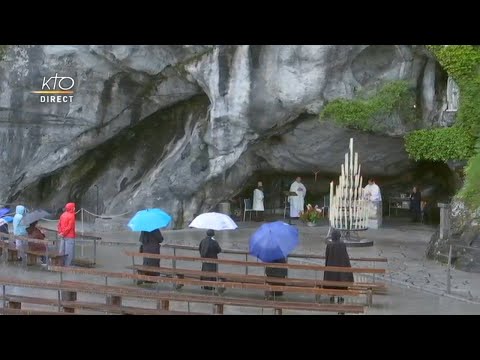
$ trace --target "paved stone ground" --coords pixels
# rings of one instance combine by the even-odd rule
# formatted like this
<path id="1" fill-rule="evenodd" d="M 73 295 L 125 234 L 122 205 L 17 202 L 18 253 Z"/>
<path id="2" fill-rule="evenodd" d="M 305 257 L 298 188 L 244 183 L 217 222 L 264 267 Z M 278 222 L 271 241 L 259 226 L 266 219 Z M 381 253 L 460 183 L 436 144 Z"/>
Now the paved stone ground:
<path id="1" fill-rule="evenodd" d="M 388 295 L 374 297 L 375 306 L 369 309 L 369 314 L 424 314 L 480 313 L 480 275 L 452 270 L 452 294 L 446 294 L 446 265 L 425 259 L 426 246 L 436 228 L 429 226 L 409 223 L 403 220 L 385 218 L 383 229 L 366 231 L 362 236 L 374 240 L 374 246 L 367 248 L 349 248 L 350 257 L 373 257 L 380 256 L 388 258 L 386 281 L 390 289 Z M 135 249 L 138 245 L 138 234 L 126 231 L 99 234 L 102 238 L 102 245 L 98 249 L 98 264 L 107 268 L 121 270 L 125 266 L 120 249 L 126 248 Z M 325 224 L 311 228 L 298 223 L 300 234 L 300 246 L 295 252 L 309 254 L 323 254 L 325 250 L 324 239 L 329 227 Z M 260 223 L 250 222 L 239 222 L 239 229 L 232 231 L 217 232 L 217 239 L 223 248 L 247 250 L 249 236 Z M 197 246 L 204 235 L 204 230 L 184 229 L 173 231 L 164 231 L 165 242 Z M 84 256 L 92 256 L 91 247 L 84 246 Z M 84 224 L 85 231 L 93 230 L 91 225 Z M 57 224 L 49 222 L 44 225 L 53 228 Z M 322 263 L 322 261 L 307 260 L 311 263 Z M 307 274 L 297 274 L 302 277 Z M 357 262 L 356 266 L 363 264 Z"/>

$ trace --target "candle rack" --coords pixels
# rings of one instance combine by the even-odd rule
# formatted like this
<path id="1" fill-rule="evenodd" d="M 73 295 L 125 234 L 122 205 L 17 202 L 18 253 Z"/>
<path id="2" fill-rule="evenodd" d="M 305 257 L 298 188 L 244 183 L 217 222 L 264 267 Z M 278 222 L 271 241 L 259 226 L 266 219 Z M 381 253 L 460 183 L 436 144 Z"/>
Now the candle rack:
<path id="1" fill-rule="evenodd" d="M 359 232 L 368 230 L 369 207 L 368 200 L 365 199 L 363 186 L 363 178 L 361 175 L 361 165 L 358 159 L 358 153 L 353 151 L 353 138 L 350 138 L 349 150 L 345 155 L 345 159 L 343 164 L 341 164 L 341 172 L 337 186 L 333 181 L 330 184 L 330 196 L 329 221 L 330 225 L 326 240 L 329 240 L 332 229 L 339 230 L 342 234 L 343 241 L 349 246 L 372 246 L 373 242 L 364 239 L 360 239 Z"/>

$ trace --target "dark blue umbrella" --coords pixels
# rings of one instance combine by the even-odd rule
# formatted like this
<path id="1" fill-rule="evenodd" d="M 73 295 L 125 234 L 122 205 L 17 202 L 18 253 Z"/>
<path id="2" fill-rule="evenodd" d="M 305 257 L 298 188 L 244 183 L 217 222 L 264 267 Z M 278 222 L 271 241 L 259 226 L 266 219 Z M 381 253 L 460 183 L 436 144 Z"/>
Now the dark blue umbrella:
<path id="1" fill-rule="evenodd" d="M 0 209 L 0 217 L 2 217 L 7 214 L 9 213 L 10 209 L 8 208 L 4 208 Z"/>
<path id="2" fill-rule="evenodd" d="M 157 208 L 152 208 L 154 209 L 149 209 L 138 211 L 130 221 L 129 220 L 128 226 L 131 230 L 136 231 L 145 231 L 150 232 L 154 230 L 166 227 L 171 222 L 172 218 L 169 214 L 162 210 Z"/>
<path id="3" fill-rule="evenodd" d="M 296 247 L 299 241 L 299 233 L 297 228 L 278 220 L 277 222 L 267 223 L 263 225 L 251 236 L 249 249 L 251 254 L 265 262 L 269 262 L 287 257 Z"/>

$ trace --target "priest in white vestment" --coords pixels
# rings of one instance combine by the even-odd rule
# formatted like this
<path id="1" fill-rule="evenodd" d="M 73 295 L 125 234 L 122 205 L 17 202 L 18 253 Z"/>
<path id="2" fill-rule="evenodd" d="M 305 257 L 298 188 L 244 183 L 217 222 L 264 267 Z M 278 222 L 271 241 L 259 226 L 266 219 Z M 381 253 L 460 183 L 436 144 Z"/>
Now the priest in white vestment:
<path id="1" fill-rule="evenodd" d="M 382 223 L 382 215 L 383 211 L 382 204 L 382 199 L 380 189 L 373 179 L 370 179 L 367 186 L 365 186 L 364 191 L 365 199 L 369 201 L 368 208 L 368 228 L 373 229 L 377 229 L 381 227 Z"/>
<path id="2" fill-rule="evenodd" d="M 306 193 L 306 188 L 301 182 L 301 177 L 297 177 L 295 181 L 292 184 L 290 188 L 290 192 L 295 192 L 298 196 L 289 196 L 290 210 L 290 218 L 300 218 L 300 212 L 304 211 L 304 200 Z"/>
<path id="3" fill-rule="evenodd" d="M 381 202 L 382 200 L 380 189 L 373 179 L 370 179 L 364 189 L 365 191 L 365 199 L 373 202 Z"/>
<path id="4" fill-rule="evenodd" d="M 252 210 L 255 211 L 255 220 L 258 221 L 263 221 L 264 217 L 263 218 L 264 210 L 264 199 L 263 186 L 262 182 L 258 182 L 257 187 L 254 191 L 253 196 L 253 203 Z"/>

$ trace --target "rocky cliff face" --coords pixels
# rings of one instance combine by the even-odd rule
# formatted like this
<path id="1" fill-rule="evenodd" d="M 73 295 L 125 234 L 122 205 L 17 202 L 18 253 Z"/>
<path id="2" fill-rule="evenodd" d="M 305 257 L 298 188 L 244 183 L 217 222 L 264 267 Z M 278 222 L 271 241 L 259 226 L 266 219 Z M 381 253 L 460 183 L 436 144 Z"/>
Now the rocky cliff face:
<path id="1" fill-rule="evenodd" d="M 449 248 L 452 244 L 452 265 L 459 270 L 480 273 L 480 209 L 476 211 L 472 211 L 467 208 L 463 202 L 458 199 L 454 199 L 451 204 L 450 209 L 450 231 L 440 240 L 438 232 L 433 235 L 426 252 L 428 258 L 444 262 L 448 261 Z"/>
<path id="2" fill-rule="evenodd" d="M 116 46 L 10 46 L 0 64 L 0 184 L 0 201 L 26 201 L 34 206 L 55 207 L 74 200 L 95 211 L 97 189 L 99 194 L 99 213 L 117 214 L 157 205 L 173 213 L 177 226 L 181 226 L 196 213 L 212 209 L 219 202 L 235 195 L 252 175 L 259 171 L 302 173 L 318 170 L 324 173 L 336 173 L 348 145 L 348 139 L 354 136 L 364 174 L 395 176 L 411 167 L 400 136 L 413 127 L 434 126 L 441 118 L 446 81 L 439 73 L 438 66 L 421 47 L 388 45 L 250 46 Z M 421 123 L 409 124 L 396 113 L 386 120 L 385 134 L 368 134 L 340 128 L 331 123 L 318 121 L 318 114 L 326 102 L 338 98 L 353 98 L 358 90 L 383 82 L 400 79 L 409 81 L 416 90 L 416 105 L 423 116 Z M 41 103 L 39 95 L 30 92 L 40 89 L 44 78 L 56 75 L 75 78 L 72 103 Z"/>

